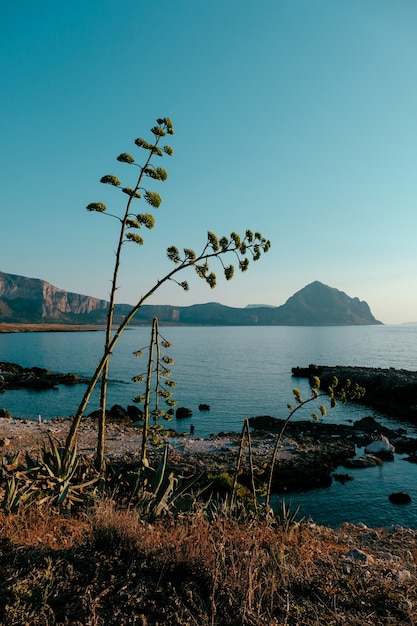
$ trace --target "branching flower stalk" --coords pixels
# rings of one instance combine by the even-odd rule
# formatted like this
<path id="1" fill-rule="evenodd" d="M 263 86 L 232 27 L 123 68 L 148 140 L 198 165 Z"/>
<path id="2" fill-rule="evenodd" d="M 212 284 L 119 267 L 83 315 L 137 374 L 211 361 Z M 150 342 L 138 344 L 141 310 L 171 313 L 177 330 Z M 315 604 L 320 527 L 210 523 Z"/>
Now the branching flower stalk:
<path id="1" fill-rule="evenodd" d="M 169 146 L 158 147 L 162 138 L 174 132 L 171 120 L 167 118 L 160 118 L 151 130 L 155 138 L 154 142 L 150 143 L 141 138 L 134 140 L 137 146 L 149 152 L 145 165 L 140 168 L 139 175 L 134 188 L 122 187 L 119 179 L 113 175 L 102 176 L 101 182 L 120 189 L 129 196 L 123 218 L 107 213 L 120 221 L 120 230 L 113 275 L 107 319 L 105 343 L 102 357 L 73 419 L 66 443 L 66 456 L 74 445 L 77 431 L 84 412 L 97 383 L 101 376 L 100 414 L 96 462 L 97 469 L 104 472 L 104 457 L 107 387 L 110 355 L 121 334 L 147 299 L 168 280 L 172 280 L 185 290 L 189 289 L 187 281 L 179 282 L 174 278 L 178 272 L 193 265 L 199 277 L 204 279 L 212 289 L 216 284 L 216 274 L 210 270 L 209 260 L 215 257 L 220 260 L 226 280 L 230 280 L 234 273 L 234 265 L 225 266 L 221 257 L 229 253 L 235 254 L 239 269 L 243 272 L 247 270 L 249 263 L 248 255 L 255 261 L 259 259 L 262 252 L 267 252 L 271 244 L 258 233 L 247 230 L 243 239 L 235 232 L 231 233 L 230 238 L 223 237 L 219 240 L 214 233 L 208 232 L 207 243 L 199 256 L 190 248 L 184 249 L 183 254 L 174 246 L 169 247 L 167 251 L 168 258 L 177 266 L 159 281 L 140 299 L 113 334 L 115 300 L 122 247 L 127 240 L 142 245 L 144 240 L 138 233 L 142 225 L 149 229 L 154 227 L 154 217 L 148 213 L 135 215 L 131 213 L 132 200 L 141 198 L 142 190 L 146 202 L 157 209 L 162 201 L 158 193 L 144 189 L 141 185 L 144 177 L 149 177 L 155 180 L 163 181 L 167 179 L 167 173 L 163 168 L 151 166 L 151 159 L 155 156 L 172 155 L 174 150 Z M 99 201 L 87 205 L 87 210 L 106 214 L 106 206 Z M 135 161 L 129 153 L 123 153 L 116 158 L 120 161 L 132 165 Z"/>
<path id="2" fill-rule="evenodd" d="M 265 510 L 268 512 L 270 508 L 270 500 L 273 476 L 278 449 L 287 426 L 294 414 L 307 404 L 311 402 L 316 401 L 320 398 L 325 397 L 329 399 L 331 408 L 336 408 L 336 396 L 344 405 L 349 400 L 354 400 L 358 399 L 364 395 L 365 389 L 361 387 L 356 383 L 354 385 L 348 378 L 343 388 L 338 389 L 339 382 L 336 376 L 333 377 L 332 383 L 327 390 L 320 393 L 320 379 L 315 375 L 310 382 L 312 393 L 306 400 L 302 399 L 300 391 L 296 388 L 293 389 L 293 393 L 296 403 L 295 407 L 290 403 L 286 404 L 290 411 L 287 417 L 283 423 L 282 427 L 276 439 L 273 451 L 265 500 Z M 311 416 L 317 421 L 319 420 L 319 412 L 323 418 L 327 413 L 327 408 L 322 404 L 318 407 L 318 412 L 314 411 Z"/>
<path id="3" fill-rule="evenodd" d="M 153 366 L 153 355 L 155 346 L 157 327 L 157 322 L 155 317 L 152 326 L 150 347 L 149 352 L 145 397 L 144 406 L 144 421 L 142 433 L 141 460 L 141 467 L 143 466 L 146 456 L 146 445 L 148 433 L 149 417 L 150 396 L 151 392 L 151 382 Z"/>
<path id="4" fill-rule="evenodd" d="M 270 242 L 257 233 L 247 230 L 243 239 L 235 233 L 231 234 L 230 238 L 222 237 L 219 241 L 215 233 L 209 232 L 207 236 L 207 241 L 201 253 L 198 255 L 192 250 L 185 248 L 182 255 L 176 247 L 172 246 L 166 251 L 168 257 L 176 266 L 162 278 L 156 282 L 154 286 L 145 293 L 127 315 L 114 333 L 91 379 L 72 422 L 66 441 L 66 448 L 68 452 L 73 448 L 80 423 L 93 391 L 115 346 L 123 332 L 143 305 L 162 285 L 171 280 L 179 285 L 185 290 L 189 289 L 187 281 L 179 282 L 176 278 L 177 274 L 188 268 L 194 268 L 198 276 L 207 282 L 212 289 L 216 284 L 216 274 L 212 272 L 209 262 L 213 259 L 218 259 L 230 253 L 236 257 L 239 269 L 243 272 L 247 270 L 249 265 L 248 254 L 254 262 L 259 259 L 262 252 L 266 253 L 270 247 Z M 230 281 L 233 265 L 224 269 L 225 278 Z M 244 254 L 242 250 L 242 243 L 244 247 Z"/>
<path id="5" fill-rule="evenodd" d="M 134 188 L 121 187 L 120 181 L 116 176 L 108 175 L 102 177 L 101 182 L 118 188 L 128 196 L 125 212 L 122 218 L 106 213 L 120 221 L 120 230 L 112 281 L 107 319 L 104 350 L 104 354 L 108 353 L 112 333 L 118 274 L 120 265 L 122 246 L 127 241 L 132 241 L 140 245 L 144 242 L 142 237 L 135 232 L 130 232 L 134 229 L 139 230 L 143 224 L 148 228 L 153 228 L 154 218 L 148 214 L 132 215 L 131 206 L 134 199 L 142 198 L 140 192 L 143 179 L 147 177 L 162 181 L 166 180 L 167 174 L 163 168 L 154 168 L 150 165 L 153 157 L 165 154 L 172 155 L 172 148 L 166 145 L 162 150 L 158 145 L 164 136 L 174 134 L 172 123 L 169 118 L 162 118 L 157 120 L 158 126 L 153 127 L 151 131 L 155 138 L 153 143 L 147 142 L 141 138 L 135 140 L 136 145 L 148 151 L 148 156 L 144 164 L 139 170 L 139 175 Z M 99 471 L 104 472 L 105 425 L 106 421 L 107 390 L 109 367 L 109 360 L 107 359 L 104 364 L 101 381 L 100 404 L 100 413 L 98 431 L 96 466 Z M 161 202 L 159 194 L 145 190 L 145 199 L 153 208 L 158 208 Z M 106 209 L 105 205 L 101 203 L 92 203 L 87 206 L 87 210 L 105 213 Z M 128 164 L 135 164 L 134 159 L 128 152 L 118 155 L 117 160 Z"/>
<path id="6" fill-rule="evenodd" d="M 176 383 L 170 379 L 171 371 L 163 364 L 172 364 L 174 361 L 161 351 L 161 341 L 164 348 L 171 347 L 170 343 L 160 335 L 159 331 L 158 318 L 154 317 L 152 325 L 151 338 L 149 348 L 147 372 L 133 377 L 133 382 L 141 382 L 145 381 L 145 393 L 132 399 L 133 402 L 143 404 L 143 422 L 141 452 L 141 469 L 146 463 L 146 451 L 148 436 L 150 418 L 152 415 L 156 423 L 161 416 L 167 419 L 171 417 L 167 412 L 159 408 L 159 402 L 160 398 L 165 399 L 166 404 L 172 407 L 178 403 L 172 399 L 173 393 L 166 388 L 176 387 Z M 152 428 L 154 436 L 154 441 L 159 442 L 159 437 L 156 436 L 156 432 L 163 429 L 159 425 Z M 143 356 L 143 349 L 134 352 L 135 356 Z M 150 410 L 151 404 L 151 395 L 153 396 L 155 404 L 153 410 Z M 153 390 L 152 388 L 153 378 L 155 381 Z"/>

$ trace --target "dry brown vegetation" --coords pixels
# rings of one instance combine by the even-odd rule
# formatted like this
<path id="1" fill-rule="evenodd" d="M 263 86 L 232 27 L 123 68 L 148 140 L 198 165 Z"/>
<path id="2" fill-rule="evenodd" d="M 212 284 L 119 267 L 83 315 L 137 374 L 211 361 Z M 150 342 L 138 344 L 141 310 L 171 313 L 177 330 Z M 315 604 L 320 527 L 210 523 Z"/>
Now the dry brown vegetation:
<path id="1" fill-rule="evenodd" d="M 110 501 L 103 501 L 90 512 L 77 517 L 35 509 L 0 518 L 0 623 L 6 625 L 110 625 L 114 624 L 227 626 L 242 625 L 328 625 L 415 624 L 417 619 L 416 565 L 417 553 L 417 531 L 399 528 L 375 530 L 347 525 L 338 530 L 304 523 L 292 526 L 287 533 L 276 523 L 250 519 L 236 520 L 220 511 L 210 519 L 200 511 L 175 519 L 161 519 L 153 524 L 144 521 L 137 511 L 120 510 Z M 358 560 L 351 556 L 353 549 L 362 550 Z"/>

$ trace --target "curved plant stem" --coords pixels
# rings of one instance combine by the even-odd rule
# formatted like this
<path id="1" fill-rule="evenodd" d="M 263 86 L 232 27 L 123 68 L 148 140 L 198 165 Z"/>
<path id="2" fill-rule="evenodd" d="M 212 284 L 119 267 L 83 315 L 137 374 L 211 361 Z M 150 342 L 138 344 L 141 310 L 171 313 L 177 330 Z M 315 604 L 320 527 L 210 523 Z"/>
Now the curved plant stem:
<path id="1" fill-rule="evenodd" d="M 130 194 L 127 204 L 124 216 L 121 220 L 121 225 L 112 281 L 107 319 L 106 332 L 104 348 L 104 354 L 110 354 L 109 350 L 111 342 L 115 304 L 115 297 L 117 289 L 117 281 L 120 264 L 122 247 L 125 239 L 125 233 L 131 205 L 134 196 Z M 104 454 L 105 450 L 105 433 L 106 417 L 107 391 L 109 368 L 109 358 L 107 358 L 103 366 L 101 377 L 100 406 L 100 414 L 98 428 L 98 436 L 96 458 L 96 469 L 102 473 L 104 472 L 105 468 Z M 144 174 L 150 163 L 153 153 L 151 151 L 144 166 L 140 168 L 140 173 L 133 192 L 136 193 L 140 187 Z M 155 146 L 159 143 L 160 137 L 156 137 Z"/>
<path id="2" fill-rule="evenodd" d="M 151 390 L 151 382 L 153 366 L 153 353 L 156 341 L 158 322 L 157 318 L 154 318 L 153 320 L 149 353 L 147 375 L 145 396 L 144 409 L 144 420 L 142 434 L 141 457 L 140 469 L 144 466 L 146 458 L 146 446 L 148 433 L 149 417 L 150 396 Z"/>

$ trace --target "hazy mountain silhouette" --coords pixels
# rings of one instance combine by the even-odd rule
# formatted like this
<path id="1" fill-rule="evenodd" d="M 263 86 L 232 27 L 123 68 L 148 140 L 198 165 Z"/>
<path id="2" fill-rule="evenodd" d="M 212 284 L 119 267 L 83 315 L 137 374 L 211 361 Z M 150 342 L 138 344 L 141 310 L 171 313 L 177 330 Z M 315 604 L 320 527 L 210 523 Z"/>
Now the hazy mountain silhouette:
<path id="1" fill-rule="evenodd" d="M 133 320 L 132 324 L 149 324 L 155 316 L 159 318 L 160 323 L 192 325 L 281 325 L 304 326 L 353 325 L 381 324 L 372 314 L 367 302 L 351 297 L 316 280 L 302 289 L 289 298 L 284 305 L 278 307 L 251 305 L 245 308 L 228 307 L 214 302 L 183 307 L 168 305 L 144 305 Z M 27 323 L 98 324 L 105 324 L 107 302 L 88 296 L 67 292 L 41 280 L 0 272 L 0 322 Z M 116 305 L 116 324 L 130 311 L 130 305 Z"/>

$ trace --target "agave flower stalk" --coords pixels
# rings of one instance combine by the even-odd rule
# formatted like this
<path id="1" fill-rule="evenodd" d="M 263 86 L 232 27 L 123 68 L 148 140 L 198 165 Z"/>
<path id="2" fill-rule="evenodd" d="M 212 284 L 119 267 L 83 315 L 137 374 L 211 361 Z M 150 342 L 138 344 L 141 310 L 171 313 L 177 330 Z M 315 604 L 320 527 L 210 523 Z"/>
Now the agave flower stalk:
<path id="1" fill-rule="evenodd" d="M 143 226 L 153 228 L 154 218 L 149 213 L 133 215 L 131 207 L 133 200 L 141 198 L 141 192 L 144 191 L 144 200 L 156 209 L 161 204 L 159 193 L 141 188 L 144 176 L 161 181 L 167 180 L 167 173 L 163 168 L 151 166 L 151 161 L 154 156 L 172 155 L 173 151 L 170 146 L 159 147 L 160 140 L 168 134 L 175 134 L 170 118 L 160 118 L 151 130 L 155 138 L 152 144 L 141 138 L 135 140 L 135 145 L 149 152 L 147 159 L 141 168 L 134 188 L 121 187 L 121 181 L 115 176 L 110 174 L 102 177 L 101 182 L 119 189 L 129 196 L 123 217 L 107 214 L 120 221 L 120 229 L 110 295 L 103 355 L 89 384 L 72 423 L 65 447 L 67 456 L 74 445 L 78 427 L 96 384 L 101 377 L 100 411 L 96 463 L 97 469 L 104 472 L 104 458 L 107 390 L 110 356 L 121 334 L 147 299 L 168 280 L 172 280 L 185 290 L 189 289 L 187 281 L 179 282 L 173 277 L 180 271 L 193 266 L 198 275 L 212 288 L 216 286 L 216 274 L 210 270 L 209 260 L 216 257 L 221 263 L 226 280 L 230 280 L 234 273 L 234 265 L 224 266 L 221 256 L 230 253 L 234 254 L 239 268 L 243 273 L 249 266 L 248 254 L 254 262 L 260 258 L 262 252 L 269 251 L 270 243 L 258 233 L 247 230 L 243 239 L 234 231 L 229 238 L 223 237 L 219 240 L 213 232 L 208 233 L 206 245 L 199 256 L 190 248 L 185 248 L 182 255 L 175 246 L 168 247 L 167 256 L 177 266 L 160 280 L 139 300 L 113 334 L 113 327 L 115 302 L 122 247 L 125 242 L 130 241 L 142 245 L 143 237 L 137 232 Z M 87 205 L 87 210 L 106 215 L 106 207 L 102 202 L 94 202 Z M 118 156 L 119 161 L 131 165 L 135 164 L 132 156 L 126 152 Z"/>
<path id="2" fill-rule="evenodd" d="M 206 281 L 212 289 L 216 284 L 216 275 L 211 269 L 209 262 L 213 259 L 219 259 L 227 279 L 226 273 L 230 274 L 230 270 L 223 265 L 222 257 L 231 253 L 237 260 L 239 269 L 243 272 L 247 270 L 249 265 L 248 255 L 252 256 L 252 261 L 257 261 L 260 257 L 261 251 L 265 253 L 270 249 L 270 241 L 263 238 L 259 232 L 253 235 L 251 231 L 246 231 L 246 236 L 242 239 L 234 232 L 229 238 L 223 237 L 219 240 L 213 233 L 208 232 L 207 241 L 200 255 L 189 249 L 185 249 L 182 255 L 175 246 L 169 247 L 167 251 L 168 257 L 176 266 L 149 289 L 132 308 L 112 336 L 92 377 L 74 417 L 67 438 L 65 446 L 68 454 L 74 445 L 78 428 L 93 391 L 102 374 L 114 348 L 123 332 L 146 301 L 163 285 L 170 280 L 181 286 L 185 290 L 189 290 L 187 281 L 179 282 L 175 279 L 177 274 L 188 268 L 193 268 L 199 277 Z M 242 250 L 242 242 L 244 246 L 244 254 Z"/>
<path id="3" fill-rule="evenodd" d="M 141 197 L 140 191 L 143 180 L 145 176 L 160 180 L 166 180 L 167 176 L 163 168 L 151 168 L 150 164 L 154 155 L 162 156 L 163 152 L 158 146 L 162 138 L 169 134 L 174 133 L 170 118 L 158 119 L 158 126 L 151 129 L 156 138 L 153 144 L 137 139 L 135 144 L 149 151 L 144 165 L 139 170 L 139 174 L 134 188 L 123 188 L 122 191 L 127 194 L 128 198 L 124 215 L 120 220 L 120 229 L 112 280 L 107 318 L 104 353 L 108 353 L 112 333 L 119 267 L 120 267 L 122 247 L 125 241 L 133 241 L 140 245 L 144 242 L 142 237 L 136 233 L 126 232 L 130 228 L 140 228 L 141 224 L 145 224 L 147 228 L 152 228 L 154 223 L 153 217 L 148 214 L 136 216 L 136 220 L 131 218 L 131 206 L 134 199 Z M 105 427 L 106 421 L 107 390 L 109 369 L 109 360 L 107 359 L 104 365 L 101 377 L 100 408 L 96 462 L 97 470 L 104 472 Z M 158 193 L 146 190 L 145 199 L 151 206 L 158 207 L 161 200 Z M 102 177 L 101 182 L 116 187 L 120 187 L 120 180 L 111 174 Z M 98 203 L 91 203 L 86 209 L 103 213 L 106 209 L 105 205 Z M 134 163 L 133 157 L 126 152 L 118 156 L 118 161 L 130 164 Z M 172 148 L 165 146 L 166 154 L 172 154 Z"/>
<path id="4" fill-rule="evenodd" d="M 311 389 L 312 393 L 307 399 L 303 399 L 298 388 L 293 388 L 293 395 L 296 403 L 294 407 L 290 402 L 287 406 L 289 413 L 283 424 L 274 444 L 265 500 L 265 509 L 268 514 L 269 508 L 273 475 L 276 461 L 277 453 L 283 436 L 288 424 L 295 413 L 307 404 L 324 397 L 329 398 L 330 408 L 336 408 L 336 396 L 344 405 L 349 400 L 357 400 L 365 394 L 365 389 L 356 383 L 353 384 L 348 378 L 343 388 L 338 388 L 339 382 L 337 377 L 333 377 L 332 383 L 326 391 L 321 392 L 320 389 L 321 380 L 315 375 L 310 382 Z M 324 418 L 327 413 L 327 408 L 322 404 L 318 406 L 318 411 L 313 411 L 311 417 L 318 422 L 320 414 Z"/>

